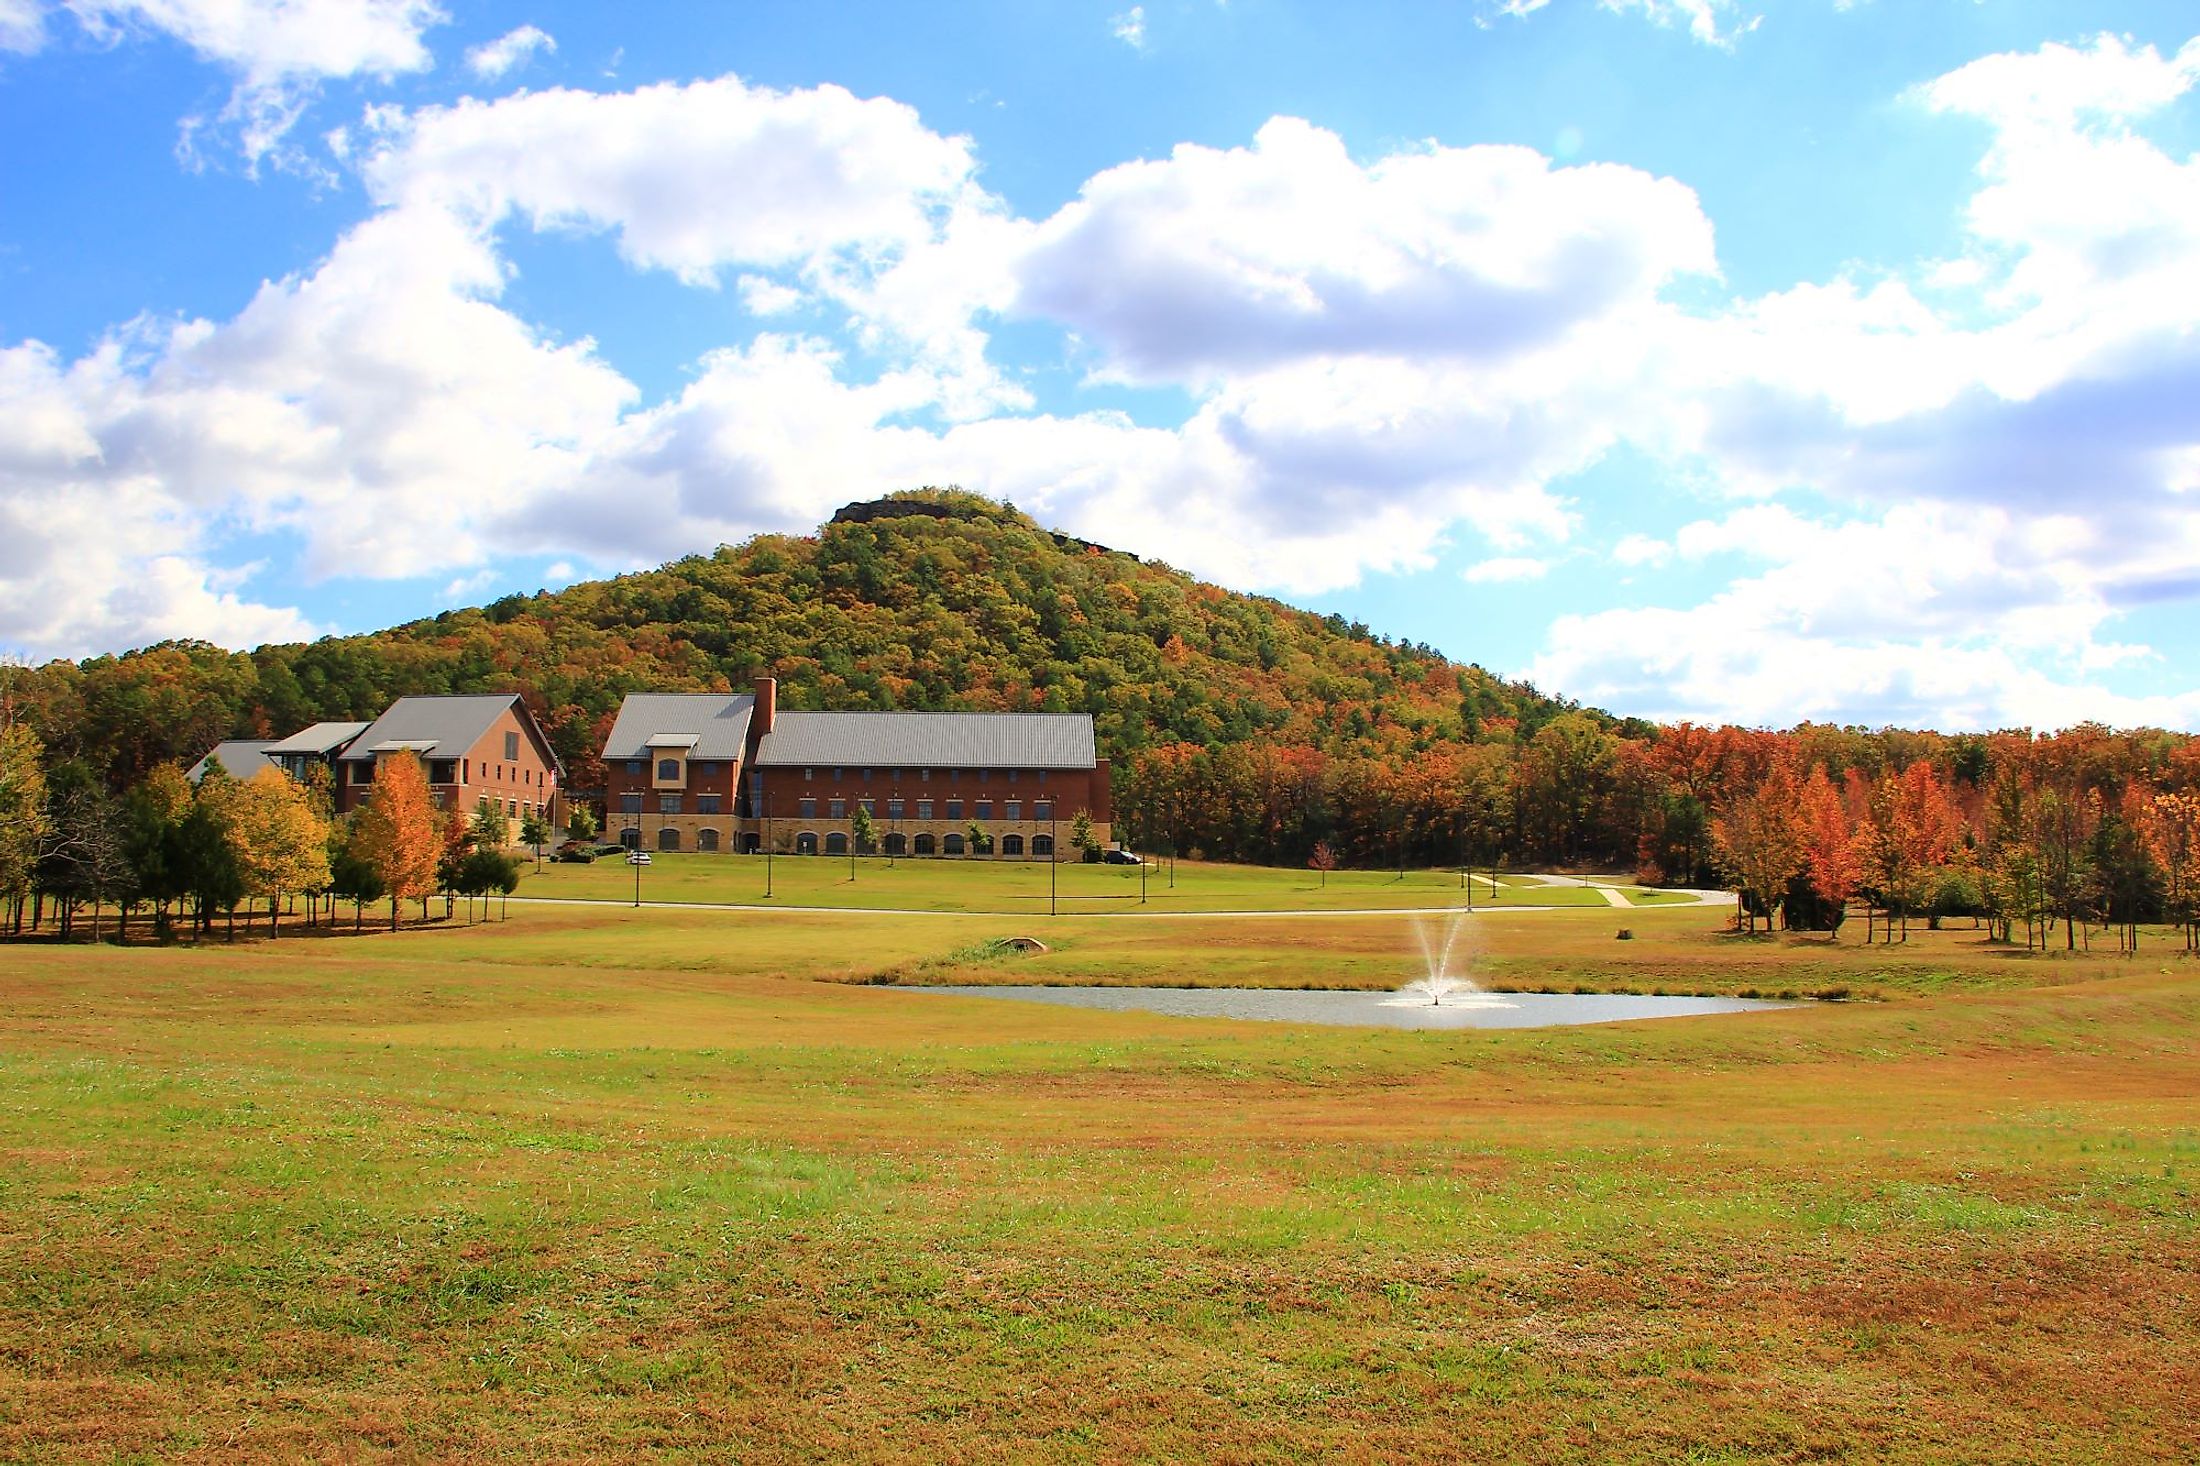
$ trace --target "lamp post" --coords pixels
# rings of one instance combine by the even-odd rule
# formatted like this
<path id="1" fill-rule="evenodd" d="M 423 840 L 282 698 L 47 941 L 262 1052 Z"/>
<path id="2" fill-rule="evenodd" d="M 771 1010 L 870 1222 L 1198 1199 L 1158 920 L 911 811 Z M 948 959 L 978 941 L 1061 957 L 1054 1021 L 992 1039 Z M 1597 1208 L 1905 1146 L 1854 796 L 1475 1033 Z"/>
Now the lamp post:
<path id="1" fill-rule="evenodd" d="M 1049 808 L 1049 851 L 1050 891 L 1050 918 L 1057 914 L 1058 852 L 1056 845 L 1056 822 L 1054 816 L 1054 807 L 1050 801 Z"/>
<path id="2" fill-rule="evenodd" d="M 764 826 L 764 848 L 767 876 L 765 898 L 769 899 L 773 896 L 772 874 L 773 834 L 771 825 L 770 804 L 768 794 L 763 800 Z"/>
<path id="3" fill-rule="evenodd" d="M 628 855 L 629 862 L 633 869 L 635 885 L 633 905 L 638 909 L 641 904 L 641 881 L 642 859 L 640 820 L 638 812 L 634 817 L 631 827 L 634 833 L 634 840 Z"/>

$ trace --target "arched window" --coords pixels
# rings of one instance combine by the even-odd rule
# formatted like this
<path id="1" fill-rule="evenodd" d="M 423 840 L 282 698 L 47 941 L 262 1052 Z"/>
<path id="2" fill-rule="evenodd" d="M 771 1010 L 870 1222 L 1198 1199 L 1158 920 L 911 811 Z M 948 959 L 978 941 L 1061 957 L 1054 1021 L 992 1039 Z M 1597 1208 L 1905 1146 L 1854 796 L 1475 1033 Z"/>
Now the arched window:
<path id="1" fill-rule="evenodd" d="M 914 853 L 918 856 L 933 856 L 936 851 L 936 839 L 931 833 L 920 833 L 914 837 Z"/>
<path id="2" fill-rule="evenodd" d="M 680 777 L 680 765 L 677 759 L 668 758 L 657 761 L 657 779 L 661 782 L 677 781 Z"/>
<path id="3" fill-rule="evenodd" d="M 848 851 L 848 837 L 845 832 L 833 831 L 826 834 L 825 850 L 828 855 L 846 855 Z"/>
<path id="4" fill-rule="evenodd" d="M 1054 838 L 1050 835 L 1035 835 L 1030 843 L 1033 856 L 1051 857 L 1054 853 Z"/>
<path id="5" fill-rule="evenodd" d="M 740 840 L 740 847 L 743 853 L 754 854 L 761 852 L 761 837 L 759 833 L 752 831 L 742 833 Z"/>
<path id="6" fill-rule="evenodd" d="M 681 849 L 680 831 L 675 827 L 666 826 L 659 829 L 657 840 L 657 847 L 660 851 L 676 852 Z"/>
<path id="7" fill-rule="evenodd" d="M 630 850 L 638 849 L 640 845 L 640 833 L 638 829 L 629 827 L 620 832 L 619 840 L 621 845 Z"/>
<path id="8" fill-rule="evenodd" d="M 1024 841 L 1022 835 L 1010 833 L 1001 838 L 1001 851 L 1004 856 L 1021 857 L 1024 852 Z"/>
<path id="9" fill-rule="evenodd" d="M 703 829 L 697 833 L 697 848 L 699 852 L 714 853 L 720 849 L 720 833 L 713 829 Z"/>
<path id="10" fill-rule="evenodd" d="M 965 843 L 963 835 L 950 833 L 944 837 L 943 847 L 945 855 L 954 856 L 965 854 Z"/>
<path id="11" fill-rule="evenodd" d="M 795 853 L 799 855 L 816 855 L 819 849 L 818 838 L 814 832 L 805 831 L 798 834 L 795 841 Z"/>
<path id="12" fill-rule="evenodd" d="M 897 832 L 886 834 L 883 841 L 884 853 L 891 857 L 898 857 L 907 854 L 907 840 L 905 836 Z"/>

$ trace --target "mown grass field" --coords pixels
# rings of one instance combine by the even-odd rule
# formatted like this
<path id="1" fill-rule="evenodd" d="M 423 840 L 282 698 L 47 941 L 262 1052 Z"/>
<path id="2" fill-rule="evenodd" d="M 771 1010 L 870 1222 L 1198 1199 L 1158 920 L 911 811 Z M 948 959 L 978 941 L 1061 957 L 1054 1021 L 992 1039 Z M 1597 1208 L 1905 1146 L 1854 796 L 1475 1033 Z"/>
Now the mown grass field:
<path id="1" fill-rule="evenodd" d="M 764 857 L 655 853 L 640 877 L 643 901 L 936 911 L 1048 912 L 1051 876 L 1046 863 L 975 859 L 903 859 L 828 857 L 775 856 L 770 862 L 768 898 Z M 1458 870 L 1334 871 L 1324 880 L 1317 871 L 1188 862 L 1149 865 L 1143 885 L 1138 867 L 1062 863 L 1052 873 L 1059 912 L 1082 914 L 1440 908 L 1464 904 L 1469 894 Z M 614 856 L 590 864 L 545 863 L 525 875 L 521 894 L 536 898 L 632 900 L 635 870 Z M 1539 886 L 1533 877 L 1500 874 L 1494 891 L 1486 874 L 1471 878 L 1475 905 L 1605 906 L 1605 899 L 1590 889 Z M 1628 899 L 1656 905 L 1664 897 L 1629 892 Z"/>
<path id="2" fill-rule="evenodd" d="M 2200 1455 L 2200 971 L 2159 943 L 2139 960 L 2002 955 L 1967 932 L 1920 934 L 1907 949 L 1721 936 L 1718 911 L 1569 910 L 1476 918 L 1476 968 L 1493 982 L 1721 991 L 1842 986 L 1877 998 L 1722 1018 L 1544 1031 L 1419 1034 L 1166 1019 L 897 992 L 896 979 L 1402 981 L 1416 966 L 1406 917 L 1028 921 L 1055 950 L 1013 962 L 979 955 L 1001 918 L 514 907 L 508 924 L 200 949 L 0 948 L 0 1456 L 9 1459 L 1400 1459 L 1696 1461 L 2188 1461 Z"/>

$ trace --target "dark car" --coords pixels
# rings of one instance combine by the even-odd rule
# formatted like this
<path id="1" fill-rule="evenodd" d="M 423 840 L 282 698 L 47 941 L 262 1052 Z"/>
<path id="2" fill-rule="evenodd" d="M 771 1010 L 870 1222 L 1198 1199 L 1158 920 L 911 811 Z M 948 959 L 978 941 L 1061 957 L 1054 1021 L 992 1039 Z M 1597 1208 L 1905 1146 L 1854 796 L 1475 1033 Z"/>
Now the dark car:
<path id="1" fill-rule="evenodd" d="M 1109 849 L 1103 853 L 1102 862 L 1107 864 L 1128 865 L 1138 865 L 1144 863 L 1137 853 L 1121 849 Z"/>
<path id="2" fill-rule="evenodd" d="M 591 863 L 596 857 L 593 850 L 585 846 L 571 845 L 557 852 L 553 859 L 558 862 L 573 863 Z"/>

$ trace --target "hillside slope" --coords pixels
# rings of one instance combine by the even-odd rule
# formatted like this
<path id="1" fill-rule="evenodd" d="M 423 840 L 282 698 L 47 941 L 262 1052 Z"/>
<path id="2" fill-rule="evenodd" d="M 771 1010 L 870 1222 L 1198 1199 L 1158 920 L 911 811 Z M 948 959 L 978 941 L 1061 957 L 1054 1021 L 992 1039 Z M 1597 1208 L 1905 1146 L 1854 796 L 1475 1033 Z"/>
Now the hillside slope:
<path id="1" fill-rule="evenodd" d="M 920 490 L 845 508 L 813 537 L 763 536 L 652 570 L 449 612 L 388 630 L 234 653 L 199 643 L 168 643 L 118 656 L 49 664 L 19 676 L 14 696 L 57 758 L 79 757 L 121 785 L 162 760 L 194 758 L 221 737 L 283 734 L 318 718 L 370 718 L 398 694 L 516 689 L 528 695 L 579 785 L 594 783 L 593 755 L 621 698 L 630 691 L 740 689 L 762 673 L 778 676 L 784 705 L 820 709 L 958 709 L 1090 711 L 1104 752 L 1118 758 L 1170 740 L 1223 745 L 1267 733 L 1336 753 L 1408 750 L 1475 733 L 1495 722 L 1541 725 L 1567 705 L 1421 647 L 1387 642 L 1356 626 L 1201 582 L 1166 566 L 1048 532 L 1011 507 L 955 490 Z"/>

